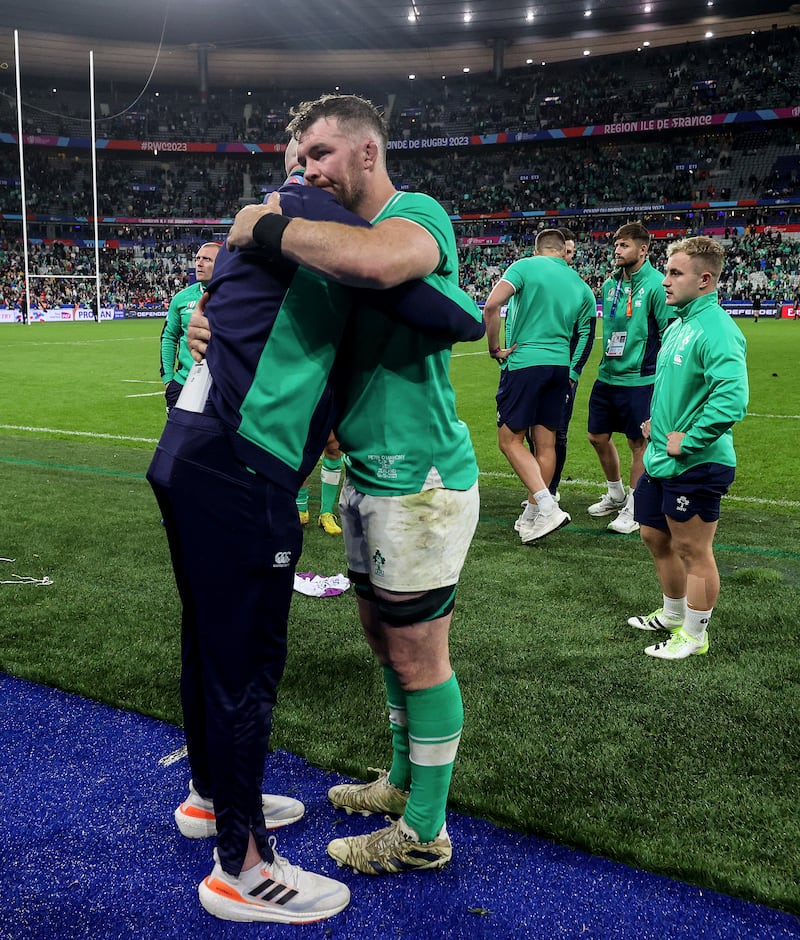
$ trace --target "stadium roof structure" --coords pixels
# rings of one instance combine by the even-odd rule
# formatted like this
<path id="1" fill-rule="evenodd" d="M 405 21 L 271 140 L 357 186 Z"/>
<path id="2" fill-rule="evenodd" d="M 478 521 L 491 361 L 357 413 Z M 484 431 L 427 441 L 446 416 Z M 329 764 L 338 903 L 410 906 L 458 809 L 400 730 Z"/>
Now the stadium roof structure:
<path id="1" fill-rule="evenodd" d="M 539 0 L 224 0 L 74 0 L 8 0 L 0 10 L 0 70 L 14 68 L 13 30 L 19 30 L 22 73 L 54 79 L 85 75 L 89 49 L 93 50 L 97 79 L 132 82 L 146 79 L 152 72 L 155 82 L 196 87 L 198 54 L 207 60 L 211 85 L 224 88 L 268 84 L 280 87 L 331 81 L 347 85 L 368 80 L 449 77 L 463 72 L 499 74 L 507 68 L 655 47 L 702 41 L 707 33 L 720 37 L 800 24 L 800 5 L 783 0 L 602 0 L 563 0 L 546 4 Z"/>

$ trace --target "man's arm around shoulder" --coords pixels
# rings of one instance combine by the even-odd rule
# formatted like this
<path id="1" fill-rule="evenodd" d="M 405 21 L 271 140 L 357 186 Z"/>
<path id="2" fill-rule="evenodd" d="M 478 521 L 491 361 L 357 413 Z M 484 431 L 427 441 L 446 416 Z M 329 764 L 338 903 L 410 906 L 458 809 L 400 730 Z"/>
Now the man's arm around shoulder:
<path id="1" fill-rule="evenodd" d="M 248 247 L 257 244 L 268 244 L 274 248 L 276 243 L 284 257 L 342 283 L 353 286 L 379 288 L 393 287 L 406 281 L 427 276 L 440 265 L 440 253 L 436 239 L 422 226 L 409 220 L 395 217 L 386 219 L 369 228 L 357 229 L 336 222 L 314 221 L 298 218 L 261 224 L 256 232 L 256 226 L 263 217 L 271 214 L 280 215 L 280 196 L 275 192 L 264 205 L 248 206 L 238 212 L 228 238 L 230 246 Z"/>

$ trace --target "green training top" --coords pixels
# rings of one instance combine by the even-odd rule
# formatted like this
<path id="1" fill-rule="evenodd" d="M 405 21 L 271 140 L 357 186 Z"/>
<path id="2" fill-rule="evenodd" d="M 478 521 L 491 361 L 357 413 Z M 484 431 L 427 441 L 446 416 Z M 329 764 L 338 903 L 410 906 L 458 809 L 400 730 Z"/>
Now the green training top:
<path id="1" fill-rule="evenodd" d="M 666 331 L 658 358 L 651 412 L 651 436 L 644 454 L 644 465 L 648 474 L 657 478 L 672 478 L 699 464 L 709 463 L 736 466 L 731 426 L 745 417 L 748 400 L 748 380 L 746 364 L 746 342 L 739 328 L 718 302 L 718 296 L 715 292 L 694 300 L 677 311 L 678 317 Z M 685 432 L 680 456 L 672 457 L 666 454 L 667 434 L 672 431 Z"/>
<path id="2" fill-rule="evenodd" d="M 368 494 L 386 496 L 420 493 L 430 475 L 448 489 L 467 490 L 477 481 L 478 468 L 467 426 L 457 418 L 454 392 L 449 376 L 451 344 L 429 338 L 362 302 L 354 319 L 353 334 L 346 342 L 342 364 L 348 371 L 343 412 L 336 433 L 348 461 L 348 474 L 357 490 Z M 409 219 L 424 227 L 436 240 L 440 254 L 439 267 L 423 281 L 444 293 L 454 294 L 458 286 L 458 264 L 455 237 L 451 223 L 443 208 L 432 198 L 421 193 L 397 192 L 372 221 L 373 225 L 392 217 Z M 481 313 L 475 305 L 473 315 L 479 323 Z"/>
<path id="3" fill-rule="evenodd" d="M 630 281 L 625 281 L 621 275 L 607 279 L 602 290 L 603 322 L 603 352 L 597 379 L 608 384 L 632 387 L 650 385 L 654 382 L 656 360 L 661 339 L 670 317 L 666 303 L 666 294 L 662 284 L 663 277 L 646 259 L 641 268 L 631 275 Z"/>
<path id="4" fill-rule="evenodd" d="M 172 379 L 183 385 L 194 362 L 188 347 L 187 331 L 190 318 L 205 289 L 205 285 L 198 281 L 178 292 L 171 300 L 162 329 L 160 344 L 160 371 L 164 384 L 168 384 Z"/>
<path id="5" fill-rule="evenodd" d="M 515 290 L 509 301 L 505 329 L 505 348 L 518 344 L 503 366 L 511 371 L 541 365 L 571 366 L 571 378 L 577 380 L 581 370 L 574 367 L 584 360 L 587 346 L 592 344 L 591 322 L 596 316 L 596 303 L 591 289 L 563 259 L 541 255 L 517 260 L 501 275 Z M 577 324 L 579 339 L 571 356 L 569 347 Z"/>

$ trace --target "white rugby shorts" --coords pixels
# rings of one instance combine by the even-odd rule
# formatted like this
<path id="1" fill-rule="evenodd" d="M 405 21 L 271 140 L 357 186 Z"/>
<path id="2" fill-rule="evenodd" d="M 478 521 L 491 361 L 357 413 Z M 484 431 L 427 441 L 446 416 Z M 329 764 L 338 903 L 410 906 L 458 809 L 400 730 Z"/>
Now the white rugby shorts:
<path id="1" fill-rule="evenodd" d="M 463 491 L 438 487 L 425 489 L 419 493 L 399 496 L 374 496 L 358 492 L 347 479 L 340 495 L 339 508 L 348 566 L 352 571 L 368 575 L 372 585 L 394 592 L 419 592 L 457 584 L 477 524 L 479 513 L 479 495 L 477 481 L 469 490 Z"/>

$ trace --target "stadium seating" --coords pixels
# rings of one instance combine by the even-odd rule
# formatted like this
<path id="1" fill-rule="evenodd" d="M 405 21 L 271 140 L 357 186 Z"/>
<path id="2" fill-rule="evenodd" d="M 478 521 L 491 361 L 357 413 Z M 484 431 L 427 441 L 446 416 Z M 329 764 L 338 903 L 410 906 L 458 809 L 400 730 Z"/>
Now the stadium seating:
<path id="1" fill-rule="evenodd" d="M 608 234 L 633 215 L 661 234 L 709 231 L 729 240 L 731 259 L 722 288 L 742 296 L 755 290 L 793 297 L 797 290 L 798 242 L 772 234 L 800 222 L 800 119 L 766 123 L 731 123 L 690 131 L 576 137 L 464 147 L 390 150 L 389 171 L 398 187 L 429 192 L 449 210 L 462 243 L 462 280 L 469 291 L 482 300 L 500 269 L 529 249 L 537 228 L 545 224 L 567 225 L 581 236 L 578 269 L 596 289 L 609 268 Z M 173 89 L 143 98 L 134 112 L 125 108 L 137 90 L 100 87 L 98 133 L 108 139 L 148 141 L 154 146 L 142 151 L 98 151 L 98 205 L 101 223 L 104 301 L 112 305 L 162 304 L 186 281 L 196 243 L 223 237 L 229 219 L 243 203 L 257 201 L 283 180 L 281 154 L 180 153 L 156 147 L 159 141 L 282 142 L 291 104 L 326 89 L 230 89 L 212 94 L 206 107 L 187 89 Z M 657 114 L 692 115 L 785 107 L 800 101 L 800 76 L 794 67 L 800 45 L 796 29 L 606 57 L 508 71 L 501 77 L 463 76 L 443 82 L 408 82 L 389 89 L 342 89 L 366 94 L 384 106 L 392 140 L 498 134 L 641 119 Z M 32 272 L 93 273 L 92 166 L 86 147 L 29 146 L 25 147 L 25 175 Z M 87 139 L 86 89 L 26 83 L 22 125 L 27 133 Z M 0 246 L 5 259 L 0 280 L 0 305 L 14 305 L 20 296 L 22 267 L 18 151 L 13 143 L 0 144 Z M 94 292 L 91 282 L 36 281 L 43 302 L 87 302 Z M 16 133 L 13 85 L 7 72 L 0 75 L 0 132 Z M 712 203 L 749 203 L 721 209 Z"/>

